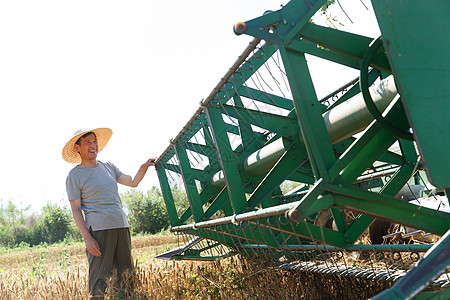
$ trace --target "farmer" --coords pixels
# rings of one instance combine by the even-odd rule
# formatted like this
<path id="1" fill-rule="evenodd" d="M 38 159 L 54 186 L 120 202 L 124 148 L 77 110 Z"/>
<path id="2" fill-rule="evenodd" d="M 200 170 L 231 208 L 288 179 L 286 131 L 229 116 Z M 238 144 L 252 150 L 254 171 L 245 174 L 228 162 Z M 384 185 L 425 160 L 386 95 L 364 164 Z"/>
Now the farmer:
<path id="1" fill-rule="evenodd" d="M 108 128 L 98 128 L 91 130 L 78 130 L 65 146 L 62 153 L 63 159 L 68 162 L 77 165 L 70 171 L 66 181 L 66 189 L 75 222 L 85 241 L 87 258 L 89 263 L 89 293 L 93 299 L 102 299 L 106 288 L 106 279 L 116 269 L 119 280 L 124 271 L 133 267 L 131 252 L 131 239 L 126 215 L 122 208 L 122 204 L 118 191 L 117 183 L 136 188 L 146 173 L 148 168 L 155 165 L 155 158 L 150 159 L 140 167 L 134 178 L 121 172 L 116 166 L 109 162 L 104 163 L 96 159 L 98 154 L 102 151 L 108 142 L 112 134 L 112 130 Z"/>

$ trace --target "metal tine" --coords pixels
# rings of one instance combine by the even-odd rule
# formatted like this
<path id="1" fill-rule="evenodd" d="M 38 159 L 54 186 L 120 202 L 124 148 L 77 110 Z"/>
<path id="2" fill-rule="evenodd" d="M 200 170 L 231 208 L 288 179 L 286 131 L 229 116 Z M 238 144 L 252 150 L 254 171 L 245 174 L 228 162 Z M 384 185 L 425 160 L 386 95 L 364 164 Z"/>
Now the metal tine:
<path id="1" fill-rule="evenodd" d="M 241 120 L 250 125 L 252 125 L 244 119 L 239 113 L 235 107 L 236 105 L 234 97 L 232 98 L 234 106 L 233 107 L 236 112 L 241 118 Z M 249 113 L 252 118 L 256 120 L 256 119 L 253 115 L 248 109 L 245 105 L 242 105 L 243 108 Z M 236 91 L 236 96 L 240 98 L 241 98 L 240 94 L 239 94 L 238 90 L 235 86 L 233 82 L 232 81 L 233 86 Z M 245 81 L 243 85 L 245 85 L 246 87 Z M 242 103 L 242 100 L 241 101 Z"/>
<path id="2" fill-rule="evenodd" d="M 241 221 L 238 225 L 232 224 L 232 230 L 234 230 L 235 234 L 238 235 L 236 227 L 240 228 L 241 232 L 242 232 L 242 236 L 248 241 L 254 242 L 257 241 L 256 236 L 255 238 L 254 234 L 252 230 L 248 230 L 251 232 L 252 236 L 253 237 L 250 237 L 246 234 L 241 225 L 242 225 L 242 223 Z M 241 241 L 241 247 L 244 248 L 242 245 Z"/>
<path id="3" fill-rule="evenodd" d="M 256 118 L 250 110 L 244 105 L 241 106 L 249 113 L 252 118 L 256 121 Z M 251 126 L 252 124 L 246 121 L 236 109 L 237 108 L 233 107 L 236 112 L 241 118 L 242 121 Z M 248 93 L 251 94 L 253 93 L 248 89 L 248 87 L 245 80 L 243 86 L 247 87 L 246 88 Z M 261 112 L 257 106 L 253 99 L 249 98 L 253 103 L 257 109 L 260 114 L 261 114 Z M 236 91 L 237 96 L 240 97 L 240 95 L 237 89 L 234 85 L 234 82 L 233 85 Z M 252 129 L 252 134 L 256 139 L 256 136 L 253 130 Z M 233 97 L 233 102 L 235 106 L 236 106 L 234 98 Z M 274 104 L 273 100 L 269 97 Z M 243 103 L 241 99 L 242 105 Z M 244 78 L 243 74 L 242 77 Z"/>
<path id="4" fill-rule="evenodd" d="M 266 69 L 271 76 L 274 81 L 274 83 L 278 85 L 280 84 L 276 77 L 273 74 L 270 68 L 268 63 L 269 59 L 268 60 L 266 56 L 265 55 L 264 53 L 265 61 L 264 65 Z"/>
<path id="5" fill-rule="evenodd" d="M 188 145 L 189 141 L 185 141 L 184 143 L 185 145 L 186 151 L 189 150 L 189 153 L 191 153 L 191 155 L 189 155 L 188 156 L 189 162 L 192 163 L 191 159 L 189 157 L 190 156 L 196 161 L 197 165 L 201 164 L 200 163 L 195 157 L 196 156 L 192 154 L 192 152 L 196 153 L 194 152 L 196 151 L 191 151 L 189 148 L 188 150 Z"/>
<path id="6" fill-rule="evenodd" d="M 269 219 L 268 217 L 266 221 L 267 223 L 267 224 L 263 226 L 263 227 L 267 229 L 274 238 L 278 245 L 279 247 L 279 244 L 273 233 L 272 224 L 270 224 Z M 268 245 L 268 244 L 265 238 L 264 238 L 265 236 L 261 231 L 260 229 L 260 233 L 263 238 L 264 242 L 264 243 Z M 277 251 L 275 250 L 271 249 L 274 251 Z M 261 227 L 260 225 L 259 229 Z M 277 254 L 276 252 L 275 254 Z"/>
<path id="7" fill-rule="evenodd" d="M 303 247 L 303 244 L 299 238 L 298 235 L 294 235 L 296 239 L 298 244 L 302 247 L 304 254 L 309 258 L 307 259 L 312 260 L 312 256 L 311 256 L 309 251 L 305 251 L 307 250 Z M 292 222 L 289 222 L 289 223 L 291 226 L 292 232 L 295 232 L 295 230 Z"/>
<path id="8" fill-rule="evenodd" d="M 288 235 L 289 236 L 285 239 L 284 240 L 282 244 L 288 243 L 287 242 L 291 237 L 296 236 L 292 234 L 288 234 L 284 231 L 286 230 L 282 230 L 281 225 L 281 223 L 279 219 L 278 220 L 277 224 L 278 228 L 283 236 L 284 239 L 284 234 Z M 295 251 L 290 250 L 289 253 L 290 257 L 292 257 L 298 260 L 300 259 L 297 255 Z M 298 239 L 297 235 L 296 238 Z M 288 222 L 290 223 L 289 220 Z"/>
<path id="9" fill-rule="evenodd" d="M 284 243 L 288 242 L 286 241 L 292 236 L 282 231 L 276 231 L 278 232 L 282 235 L 283 239 L 283 243 L 279 243 L 277 238 L 272 229 L 269 229 L 272 236 L 276 242 L 278 247 L 277 248 L 281 249 L 285 256 L 293 251 L 291 251 L 287 246 L 284 250 L 282 246 L 282 245 L 286 245 L 286 246 L 288 245 Z M 277 224 L 279 229 L 279 221 L 280 220 L 276 219 L 276 226 Z M 289 236 L 286 238 L 285 239 L 285 234 Z"/>
<path id="10" fill-rule="evenodd" d="M 223 105 L 220 101 L 218 101 L 223 111 L 222 113 L 225 114 L 232 123 L 239 128 L 240 127 L 238 123 L 236 123 L 233 119 L 226 111 Z M 231 98 L 230 99 L 231 101 Z"/>
<path id="11" fill-rule="evenodd" d="M 260 74 L 259 69 L 255 71 L 255 74 L 257 78 L 260 83 L 263 90 L 264 90 L 263 85 L 261 82 L 261 79 L 263 83 L 272 91 L 273 91 L 272 87 L 268 84 L 262 75 Z M 264 64 L 266 64 L 265 62 Z"/>
<path id="12" fill-rule="evenodd" d="M 239 247 L 236 243 L 239 242 L 240 244 L 240 239 L 231 238 L 233 244 L 235 249 L 238 251 L 242 251 L 240 250 L 244 248 L 243 247 Z M 228 231 L 228 227 L 227 229 L 228 224 L 225 225 L 225 230 Z M 221 230 L 223 228 L 222 224 L 221 226 Z M 225 233 L 222 234 L 225 235 Z"/>
<path id="13" fill-rule="evenodd" d="M 205 132 L 210 129 L 205 127 L 205 124 L 202 125 L 203 132 L 201 132 L 201 134 L 205 141 L 205 145 L 209 146 L 210 147 L 215 148 L 215 146 L 213 143 L 212 145 L 208 142 L 209 138 L 207 138 Z M 213 161 L 217 162 L 220 160 L 217 157 L 213 156 L 209 156 L 205 154 L 208 158 L 213 160 Z"/>
<path id="14" fill-rule="evenodd" d="M 280 72 L 281 79 L 283 80 L 284 85 L 286 88 L 286 92 L 288 92 L 290 93 L 291 91 L 288 84 L 287 84 L 286 80 L 287 76 L 286 73 L 282 70 L 280 66 L 272 55 L 271 59 L 277 67 Z M 287 98 L 280 86 L 279 88 L 282 95 L 283 93 L 283 97 Z M 279 55 L 278 55 L 280 51 L 277 51 L 276 54 L 277 58 L 279 58 Z M 280 85 L 281 87 L 281 84 Z"/>
<path id="15" fill-rule="evenodd" d="M 223 111 L 222 114 L 225 114 L 232 123 L 238 127 L 240 126 L 233 120 L 233 119 L 226 111 L 222 103 L 219 100 L 219 103 Z"/>
<path id="16" fill-rule="evenodd" d="M 246 255 L 248 255 L 247 250 L 242 244 L 240 237 L 239 239 L 232 239 L 234 240 L 232 241 L 236 240 L 237 243 L 239 243 L 239 246 L 234 243 L 236 247 L 237 250 L 238 248 L 238 251 L 242 252 Z M 236 236 L 240 236 L 239 235 L 236 230 L 235 226 L 233 223 L 232 228 Z M 246 236 L 244 237 L 248 240 L 250 240 L 246 235 L 244 231 L 242 231 L 242 236 Z"/>
<path id="17" fill-rule="evenodd" d="M 231 122 L 239 128 L 240 128 L 239 124 L 235 122 L 231 116 L 227 113 L 222 103 L 220 101 L 219 103 L 222 109 L 224 114 L 229 118 Z M 242 121 L 246 122 L 248 124 L 237 111 L 236 112 L 241 116 L 242 120 Z M 234 103 L 234 98 L 233 101 Z"/>
<path id="18" fill-rule="evenodd" d="M 329 251 L 326 243 L 323 231 L 323 225 L 319 217 L 319 226 L 321 234 L 322 241 L 325 247 L 326 253 L 327 253 L 327 257 L 331 258 L 331 261 L 333 265 L 334 263 L 334 267 L 338 268 L 337 264 L 336 263 L 333 255 L 331 255 Z"/>
<path id="19" fill-rule="evenodd" d="M 281 85 L 279 81 L 277 79 L 273 74 L 269 66 L 269 59 L 268 60 L 266 56 L 266 63 L 265 61 L 264 65 L 274 81 L 274 82 L 278 89 L 285 98 L 285 95 L 280 86 Z M 270 57 L 274 62 L 273 55 Z M 265 53 L 264 56 L 265 58 Z M 279 69 L 279 66 L 278 67 Z"/>
<path id="20" fill-rule="evenodd" d="M 286 81 L 287 75 L 285 71 L 281 68 L 280 55 L 280 50 L 276 51 L 276 55 L 278 62 L 274 60 L 275 63 L 278 67 L 283 76 L 282 77 L 286 87 L 287 91 L 291 92 L 290 91 L 290 87 L 288 83 Z"/>
<path id="21" fill-rule="evenodd" d="M 256 252 L 253 248 L 249 248 L 253 253 L 254 255 L 258 254 Z M 257 223 L 256 223 L 258 227 L 259 227 L 258 223 L 259 225 L 259 220 L 257 220 Z M 253 233 L 253 231 L 251 228 L 250 231 L 251 232 Z M 257 242 L 258 248 L 260 246 Z M 249 224 L 250 226 L 250 221 Z"/>
<path id="22" fill-rule="evenodd" d="M 310 235 L 311 240 L 316 247 L 317 251 L 320 253 L 322 258 L 326 258 L 325 257 L 322 250 L 318 246 L 316 241 L 313 237 L 312 233 L 308 224 L 305 220 L 304 222 L 306 227 L 307 228 Z M 325 259 L 323 259 L 324 262 L 327 268 L 329 268 L 328 263 L 329 262 Z"/>
<path id="23" fill-rule="evenodd" d="M 255 70 L 256 78 L 257 76 L 259 83 L 260 81 L 261 87 L 262 85 L 262 84 L 260 80 L 259 79 L 260 76 L 262 80 L 270 90 L 274 90 L 270 87 L 271 86 L 266 83 L 268 82 L 265 82 L 264 78 L 259 74 L 259 70 Z M 262 48 L 258 49 L 261 50 L 263 58 L 264 56 L 265 58 L 265 56 L 264 52 Z M 266 63 L 266 59 L 264 63 L 264 64 Z"/>
<path id="24" fill-rule="evenodd" d="M 391 275 L 391 270 L 389 268 L 389 264 L 387 262 L 385 257 L 383 257 L 383 262 L 386 269 L 387 275 L 389 278 Z"/>
<path id="25" fill-rule="evenodd" d="M 252 240 L 257 241 L 257 239 L 254 234 L 254 231 L 256 230 L 249 230 L 253 238 L 252 239 Z M 259 219 L 255 222 L 257 222 L 257 227 L 260 231 Z M 259 254 L 252 249 L 254 248 L 250 248 L 253 252 L 253 253 L 257 255 Z M 257 248 L 261 247 L 260 243 L 257 243 L 255 244 L 259 247 Z"/>
<path id="26" fill-rule="evenodd" d="M 263 88 L 259 88 L 257 84 L 255 82 L 253 78 L 253 75 L 251 76 L 247 79 L 246 80 L 243 74 L 242 75 L 242 76 L 244 80 L 243 86 L 247 89 L 247 91 L 250 95 L 254 95 L 253 94 L 249 89 L 247 84 L 247 80 L 251 79 L 257 89 L 261 90 Z M 259 108 L 258 107 L 252 98 L 249 98 L 253 103 L 257 110 L 260 112 Z M 249 62 L 251 65 L 251 69 L 254 69 L 253 66 L 250 61 L 246 61 Z M 236 88 L 236 92 L 238 92 L 237 90 Z M 265 90 L 264 92 L 266 93 Z M 247 109 L 245 106 L 244 107 Z M 256 73 L 256 70 L 255 71 Z"/>
<path id="27" fill-rule="evenodd" d="M 267 93 L 262 87 L 260 87 L 262 88 L 258 87 L 253 78 L 253 76 L 250 78 L 255 85 L 259 90 L 265 92 L 263 93 Z M 261 113 L 260 109 L 259 108 L 253 99 L 250 99 L 255 107 L 256 107 L 257 111 Z"/>
<path id="28" fill-rule="evenodd" d="M 170 177 L 171 181 L 174 181 L 174 179 L 169 171 L 166 167 L 163 168 L 166 170 L 166 174 Z M 169 164 L 167 163 L 162 164 L 165 166 L 166 166 Z"/>
<path id="29" fill-rule="evenodd" d="M 203 153 L 203 155 L 207 157 L 208 158 L 209 158 L 208 156 L 205 152 L 202 147 L 199 147 L 201 152 Z M 196 144 L 201 145 L 197 139 L 196 135 L 194 135 L 194 137 Z M 201 159 L 203 161 L 205 160 L 201 157 L 200 157 L 200 153 L 199 153 L 195 151 L 194 152 L 198 154 Z M 199 133 L 201 130 L 202 129 L 199 129 Z M 206 144 L 206 141 L 205 142 Z"/>
<path id="30" fill-rule="evenodd" d="M 273 229 L 270 223 L 269 222 L 270 221 L 266 221 L 268 222 L 268 228 L 267 227 L 265 228 L 269 230 L 269 231 L 272 236 L 275 236 L 273 232 Z M 274 257 L 276 257 L 278 253 L 278 251 L 272 247 L 270 249 L 273 254 L 274 252 Z M 263 237 L 265 244 L 268 244 L 264 237 L 266 235 L 263 235 L 261 231 L 260 229 L 261 234 Z M 279 246 L 279 244 L 278 242 L 275 237 L 275 240 Z"/>
<path id="31" fill-rule="evenodd" d="M 233 101 L 234 105 L 233 107 L 236 113 L 240 116 L 240 120 L 249 125 L 251 129 L 251 132 L 254 138 L 256 139 L 256 135 L 255 135 L 254 131 L 251 126 L 252 126 L 252 124 L 246 121 L 242 116 L 237 110 L 235 106 L 236 106 L 235 100 L 233 97 Z M 256 121 L 255 115 L 254 117 L 252 113 L 247 107 L 246 108 L 243 104 L 242 106 L 249 114 L 252 118 Z M 236 95 L 239 97 L 240 97 L 240 95 Z M 241 102 L 243 101 L 241 100 L 240 100 Z"/>

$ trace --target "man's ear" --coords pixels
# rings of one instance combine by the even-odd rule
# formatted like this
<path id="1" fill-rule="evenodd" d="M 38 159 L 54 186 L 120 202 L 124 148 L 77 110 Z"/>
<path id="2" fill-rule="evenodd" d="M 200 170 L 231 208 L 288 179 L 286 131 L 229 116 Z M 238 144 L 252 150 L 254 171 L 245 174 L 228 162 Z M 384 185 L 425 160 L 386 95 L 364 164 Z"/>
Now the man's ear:
<path id="1" fill-rule="evenodd" d="M 80 153 L 79 148 L 80 150 L 80 145 L 76 144 L 75 143 L 74 148 L 77 153 Z"/>

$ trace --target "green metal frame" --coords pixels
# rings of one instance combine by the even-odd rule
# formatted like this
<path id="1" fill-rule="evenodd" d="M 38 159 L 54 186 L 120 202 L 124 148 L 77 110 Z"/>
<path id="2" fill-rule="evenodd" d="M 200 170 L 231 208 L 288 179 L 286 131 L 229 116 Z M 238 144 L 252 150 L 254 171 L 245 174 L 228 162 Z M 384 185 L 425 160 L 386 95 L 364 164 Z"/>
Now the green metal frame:
<path id="1" fill-rule="evenodd" d="M 450 228 L 450 214 L 408 203 L 394 197 L 404 185 L 410 182 L 420 167 L 426 171 L 431 182 L 449 194 L 450 176 L 448 169 L 450 157 L 443 149 L 449 149 L 448 123 L 444 112 L 449 111 L 449 70 L 430 71 L 423 87 L 424 76 L 421 72 L 429 66 L 443 63 L 421 50 L 422 43 L 413 38 L 414 30 L 423 25 L 426 19 L 421 18 L 417 25 L 406 25 L 402 17 L 415 18 L 420 9 L 422 16 L 434 16 L 438 19 L 427 32 L 427 39 L 442 26 L 449 27 L 438 0 L 425 14 L 422 6 L 376 1 L 373 4 L 382 33 L 380 40 L 320 26 L 309 21 L 326 0 L 312 1 L 307 4 L 302 1 L 292 1 L 279 10 L 235 26 L 235 33 L 251 35 L 256 39 L 238 60 L 159 159 L 156 166 L 173 230 L 211 239 L 233 248 L 249 245 L 257 245 L 277 249 L 296 249 L 319 242 L 340 249 L 357 249 L 354 244 L 376 217 L 443 236 Z M 304 54 L 316 56 L 361 71 L 360 83 L 347 90 L 338 102 L 325 106 L 318 99 Z M 361 136 L 334 143 L 330 138 L 323 114 L 334 109 L 360 92 L 374 119 Z M 289 84 L 292 100 L 251 87 L 247 83 L 275 53 L 279 53 Z M 383 115 L 378 111 L 368 91 L 368 86 L 381 74 L 394 76 L 400 95 Z M 167 171 L 176 172 L 182 176 L 190 207 L 179 216 L 171 192 Z M 338 229 L 334 231 L 312 221 L 316 216 L 329 209 Z M 367 185 L 378 187 L 373 191 L 358 184 L 369 174 L 388 172 L 393 174 L 388 181 L 367 181 Z M 303 192 L 283 195 L 279 186 L 287 180 L 303 183 Z M 243 104 L 244 97 L 262 105 L 268 105 L 275 111 L 289 112 L 281 114 L 250 109 Z M 450 43 L 447 37 L 437 34 L 442 47 L 432 47 L 434 52 L 448 62 L 450 56 L 445 52 Z M 192 167 L 188 152 L 207 157 L 208 164 L 202 169 Z M 424 101 L 423 91 L 440 93 L 432 97 L 433 101 Z M 354 220 L 347 220 L 345 210 L 358 213 Z M 399 142 L 401 153 L 394 153 L 389 150 L 395 143 Z M 391 41 L 412 49 L 412 58 L 404 58 L 410 53 Z M 422 117 L 428 113 L 436 117 L 431 123 Z M 448 241 L 434 253 L 448 251 Z M 372 249 L 383 251 L 386 245 L 372 245 Z M 387 167 L 380 171 L 375 166 L 383 161 Z M 264 157 L 264 149 L 276 149 Z M 249 164 L 248 157 L 261 159 Z M 267 42 L 256 48 L 260 39 Z M 237 147 L 233 135 L 240 138 Z M 256 127 L 265 130 L 267 134 L 261 133 Z M 401 244 L 391 248 L 403 249 Z M 426 247 L 420 251 L 433 251 Z M 431 49 L 430 42 L 424 49 Z"/>

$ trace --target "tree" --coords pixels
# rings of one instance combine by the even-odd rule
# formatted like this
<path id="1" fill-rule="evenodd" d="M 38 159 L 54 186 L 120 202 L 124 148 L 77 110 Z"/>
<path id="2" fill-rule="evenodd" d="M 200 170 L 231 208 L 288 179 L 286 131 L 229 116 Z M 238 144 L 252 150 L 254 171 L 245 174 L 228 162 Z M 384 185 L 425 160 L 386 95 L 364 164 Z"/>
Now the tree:
<path id="1" fill-rule="evenodd" d="M 145 196 L 142 191 L 130 190 L 120 196 L 128 211 L 128 219 L 131 231 L 134 233 L 156 233 L 168 227 L 169 223 L 168 214 L 164 204 L 162 195 L 159 189 L 155 187 L 152 187 Z"/>
<path id="2" fill-rule="evenodd" d="M 70 225 L 71 221 L 71 214 L 67 208 L 62 208 L 56 205 L 47 204 L 43 209 L 43 217 L 42 224 L 44 231 L 46 235 L 46 242 L 50 243 L 54 243 L 63 240 L 70 231 L 71 227 Z"/>

